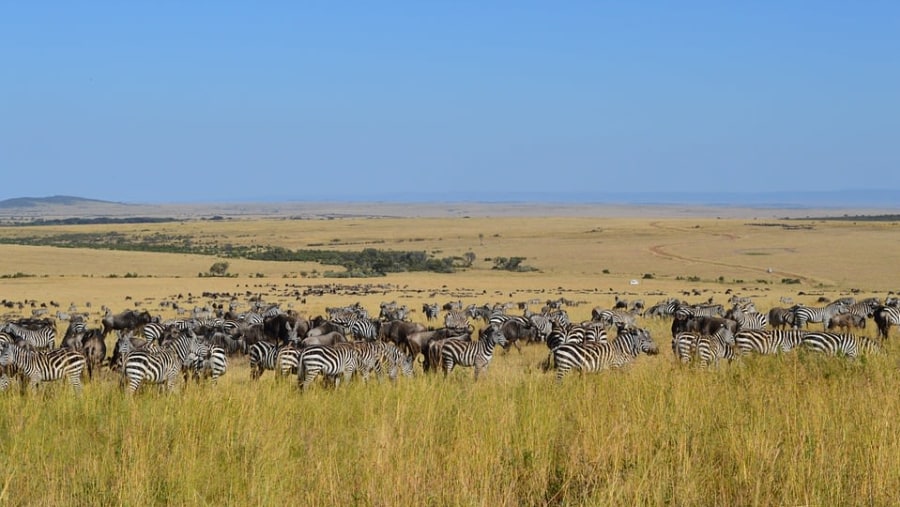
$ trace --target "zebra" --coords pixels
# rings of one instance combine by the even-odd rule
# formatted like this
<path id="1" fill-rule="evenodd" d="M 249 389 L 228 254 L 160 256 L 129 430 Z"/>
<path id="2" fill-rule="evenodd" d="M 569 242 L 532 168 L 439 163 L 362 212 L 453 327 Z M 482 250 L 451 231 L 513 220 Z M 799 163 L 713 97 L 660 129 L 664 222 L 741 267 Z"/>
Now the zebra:
<path id="1" fill-rule="evenodd" d="M 839 355 L 851 358 L 855 358 L 864 353 L 876 353 L 880 351 L 880 344 L 877 342 L 866 337 L 852 334 L 841 334 L 825 332 L 809 332 L 803 338 L 802 345 L 807 349 L 833 356 Z"/>
<path id="2" fill-rule="evenodd" d="M 278 353 L 279 347 L 267 341 L 260 341 L 250 346 L 248 351 L 251 377 L 251 381 L 259 379 L 265 370 L 275 370 L 275 361 Z"/>
<path id="3" fill-rule="evenodd" d="M 122 384 L 126 384 L 125 388 L 127 393 L 132 394 L 136 392 L 142 382 L 146 382 L 154 384 L 165 384 L 166 390 L 173 391 L 179 374 L 183 369 L 183 361 L 175 349 L 166 349 L 158 351 L 148 350 L 135 350 L 128 353 L 124 360 Z"/>
<path id="4" fill-rule="evenodd" d="M 846 312 L 859 316 L 865 319 L 872 317 L 876 309 L 881 305 L 877 298 L 868 298 L 861 301 L 851 304 L 846 307 Z"/>
<path id="5" fill-rule="evenodd" d="M 789 329 L 787 330 L 742 330 L 735 334 L 735 342 L 739 352 L 743 355 L 751 354 L 770 355 L 791 351 L 800 345 L 804 337 L 808 332 L 804 330 Z"/>
<path id="6" fill-rule="evenodd" d="M 672 339 L 672 347 L 674 356 L 686 365 L 696 359 L 700 367 L 705 367 L 717 363 L 719 359 L 726 359 L 731 360 L 736 356 L 735 337 L 728 328 L 721 327 L 712 336 L 694 332 L 685 332 L 679 333 Z"/>
<path id="7" fill-rule="evenodd" d="M 818 323 L 823 323 L 823 330 L 829 321 L 834 316 L 840 313 L 845 313 L 847 305 L 841 300 L 831 303 L 824 307 L 817 307 L 795 306 L 793 310 L 794 316 L 794 329 L 805 328 L 809 322 Z"/>
<path id="8" fill-rule="evenodd" d="M 747 311 L 739 305 L 735 305 L 725 316 L 725 318 L 729 318 L 737 322 L 739 330 L 750 329 L 765 329 L 768 323 L 767 315 L 752 311 L 753 312 Z"/>
<path id="9" fill-rule="evenodd" d="M 611 368 L 620 368 L 631 362 L 642 352 L 649 355 L 658 354 L 658 349 L 647 330 L 638 328 L 622 330 L 614 341 L 605 343 L 565 344 L 556 348 L 553 352 L 557 381 L 561 381 L 566 374 L 574 369 L 583 372 L 597 372 Z"/>
<path id="10" fill-rule="evenodd" d="M 874 320 L 878 328 L 879 336 L 883 339 L 887 339 L 892 325 L 900 325 L 900 308 L 893 306 L 882 306 L 874 311 Z"/>
<path id="11" fill-rule="evenodd" d="M 635 316 L 632 314 L 624 311 L 604 309 L 594 308 L 592 311 L 592 320 L 600 324 L 604 327 L 608 327 L 621 324 L 627 326 L 633 326 L 635 323 Z"/>
<path id="12" fill-rule="evenodd" d="M 55 345 L 56 331 L 55 326 L 44 326 L 37 329 L 30 329 L 8 321 L 0 330 L 14 336 L 19 341 L 23 341 L 26 346 L 36 350 L 49 349 L 53 349 Z"/>
<path id="13" fill-rule="evenodd" d="M 462 310 L 451 310 L 445 315 L 444 322 L 444 327 L 457 331 L 461 333 L 468 331 L 471 331 L 472 327 L 465 312 Z"/>
<path id="14" fill-rule="evenodd" d="M 490 325 L 481 331 L 479 340 L 473 343 L 460 340 L 448 340 L 441 348 L 441 365 L 445 378 L 450 374 L 456 365 L 473 367 L 476 381 L 482 371 L 486 371 L 491 361 L 495 345 L 505 346 L 507 340 L 497 325 Z"/>
<path id="15" fill-rule="evenodd" d="M 663 301 L 656 303 L 644 312 L 644 315 L 648 317 L 672 317 L 676 309 L 683 304 L 679 299 L 670 298 Z"/>
<path id="16" fill-rule="evenodd" d="M 298 382 L 301 389 L 305 391 L 309 387 L 319 374 L 333 381 L 335 386 L 339 385 L 341 375 L 347 382 L 358 367 L 357 353 L 352 347 L 333 347 L 325 345 L 311 346 L 304 349 L 299 358 L 298 375 Z"/>
<path id="17" fill-rule="evenodd" d="M 406 376 L 412 376 L 412 360 L 394 344 L 380 341 L 378 342 L 348 342 L 335 345 L 335 347 L 345 347 L 353 349 L 357 355 L 357 371 L 364 380 L 368 380 L 370 373 L 374 371 L 377 375 L 381 375 L 385 369 L 390 380 L 395 380 L 400 371 Z"/>
<path id="18" fill-rule="evenodd" d="M 439 306 L 435 303 L 424 303 L 422 311 L 425 316 L 427 321 L 430 322 L 436 320 L 439 314 Z"/>
<path id="19" fill-rule="evenodd" d="M 380 322 L 374 322 L 367 318 L 353 318 L 346 325 L 351 335 L 357 340 L 372 341 L 377 340 L 378 332 L 380 326 Z"/>
<path id="20" fill-rule="evenodd" d="M 718 330 L 712 335 L 701 335 L 698 340 L 696 345 L 699 364 L 700 368 L 705 368 L 711 365 L 717 365 L 720 359 L 733 360 L 736 355 L 736 349 L 734 336 L 729 329 L 723 327 Z"/>
<path id="21" fill-rule="evenodd" d="M 522 315 L 529 320 L 536 331 L 535 339 L 538 341 L 545 342 L 552 330 L 552 323 L 547 315 L 543 314 L 535 314 L 526 309 Z"/>
<path id="22" fill-rule="evenodd" d="M 216 345 L 204 344 L 199 344 L 197 348 L 189 353 L 186 362 L 193 371 L 193 377 L 195 381 L 199 382 L 201 378 L 210 378 L 213 384 L 217 383 L 218 378 L 225 374 L 227 367 L 227 357 L 225 349 Z"/>
<path id="23" fill-rule="evenodd" d="M 82 386 L 81 379 L 86 363 L 85 356 L 80 352 L 68 349 L 57 349 L 49 351 L 37 351 L 11 343 L 1 342 L 0 347 L 0 368 L 13 367 L 21 379 L 28 379 L 30 388 L 36 388 L 43 381 L 59 380 L 65 377 L 77 392 L 81 391 Z"/>

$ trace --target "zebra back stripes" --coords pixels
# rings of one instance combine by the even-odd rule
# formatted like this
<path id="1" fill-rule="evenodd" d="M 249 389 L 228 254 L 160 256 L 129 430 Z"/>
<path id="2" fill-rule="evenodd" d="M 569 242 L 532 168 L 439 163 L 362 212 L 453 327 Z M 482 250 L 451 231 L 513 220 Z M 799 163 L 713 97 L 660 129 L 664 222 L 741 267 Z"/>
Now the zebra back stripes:
<path id="1" fill-rule="evenodd" d="M 604 343 L 564 344 L 555 349 L 553 353 L 557 380 L 561 381 L 566 374 L 573 370 L 584 372 L 597 372 L 611 368 L 619 368 L 633 361 L 639 353 L 654 354 L 659 352 L 648 331 L 641 329 L 631 329 L 622 331 L 612 342 Z"/>
<path id="2" fill-rule="evenodd" d="M 505 346 L 506 339 L 497 325 L 491 325 L 483 329 L 477 342 L 469 342 L 461 340 L 447 340 L 440 349 L 441 357 L 441 366 L 445 376 L 449 375 L 456 365 L 473 367 L 476 381 L 482 372 L 486 371 L 491 361 L 495 345 Z"/>
<path id="3" fill-rule="evenodd" d="M 58 380 L 66 377 L 76 391 L 80 391 L 82 386 L 81 379 L 86 363 L 85 356 L 80 352 L 68 349 L 57 349 L 50 351 L 36 351 L 11 343 L 0 343 L 0 367 L 12 367 L 22 379 L 28 379 L 30 387 L 35 388 L 42 382 Z"/>
<path id="4" fill-rule="evenodd" d="M 852 334 L 843 334 L 824 332 L 811 332 L 804 335 L 802 343 L 803 347 L 810 350 L 832 356 L 845 356 L 851 358 L 855 358 L 862 354 L 872 353 L 876 353 L 880 351 L 880 344 L 866 337 Z"/>
<path id="5" fill-rule="evenodd" d="M 356 351 L 349 347 L 334 347 L 323 345 L 321 346 L 311 346 L 304 349 L 299 358 L 298 375 L 298 382 L 302 390 L 306 390 L 320 374 L 333 382 L 335 386 L 339 385 L 341 376 L 348 382 L 358 365 Z"/>
<path id="6" fill-rule="evenodd" d="M 768 355 L 772 355 L 791 351 L 800 345 L 804 336 L 809 332 L 802 330 L 789 329 L 787 330 L 760 330 L 744 330 L 736 333 L 734 339 L 739 352 L 743 355 L 751 354 Z"/>
<path id="7" fill-rule="evenodd" d="M 37 329 L 32 329 L 18 325 L 12 322 L 7 322 L 1 330 L 15 337 L 19 340 L 23 341 L 25 345 L 35 350 L 48 349 L 53 349 L 55 345 L 56 331 L 55 327 L 51 326 L 44 326 Z"/>

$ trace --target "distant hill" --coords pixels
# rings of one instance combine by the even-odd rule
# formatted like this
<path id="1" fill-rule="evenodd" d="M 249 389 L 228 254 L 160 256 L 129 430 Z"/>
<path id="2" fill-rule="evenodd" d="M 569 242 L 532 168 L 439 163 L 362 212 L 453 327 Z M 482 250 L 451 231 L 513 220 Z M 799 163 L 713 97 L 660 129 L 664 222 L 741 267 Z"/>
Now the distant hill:
<path id="1" fill-rule="evenodd" d="M 21 208 L 29 208 L 41 206 L 56 205 L 61 205 L 65 206 L 78 205 L 103 204 L 123 204 L 114 202 L 71 196 L 56 195 L 48 197 L 24 197 L 7 199 L 0 201 L 0 209 Z"/>

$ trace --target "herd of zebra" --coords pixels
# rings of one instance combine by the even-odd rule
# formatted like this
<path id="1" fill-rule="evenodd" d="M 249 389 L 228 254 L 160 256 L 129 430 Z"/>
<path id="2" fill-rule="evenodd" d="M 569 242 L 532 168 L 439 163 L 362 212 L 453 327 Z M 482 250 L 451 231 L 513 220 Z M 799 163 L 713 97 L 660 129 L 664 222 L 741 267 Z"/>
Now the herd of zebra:
<path id="1" fill-rule="evenodd" d="M 132 394 L 145 384 L 159 384 L 172 391 L 180 379 L 214 382 L 226 373 L 230 358 L 247 357 L 254 382 L 270 369 L 277 377 L 296 376 L 299 387 L 305 391 L 320 377 L 334 386 L 357 375 L 366 381 L 372 373 L 395 380 L 399 375 L 412 376 L 418 359 L 425 372 L 442 372 L 446 376 L 458 366 L 473 367 L 476 380 L 489 368 L 497 345 L 505 349 L 525 343 L 544 343 L 550 351 L 541 368 L 555 371 L 558 380 L 571 371 L 592 372 L 625 366 L 641 354 L 656 354 L 659 350 L 648 330 L 637 326 L 637 319 L 671 319 L 672 351 L 677 360 L 706 367 L 750 353 L 770 355 L 801 347 L 831 355 L 855 356 L 880 349 L 879 340 L 847 332 L 864 326 L 869 318 L 875 321 L 880 339 L 887 339 L 891 326 L 900 324 L 900 299 L 862 299 L 842 298 L 820 307 L 797 305 L 759 313 L 749 298 L 731 297 L 728 311 L 722 304 L 692 304 L 671 298 L 645 309 L 643 303 L 618 300 L 612 309 L 594 308 L 589 321 L 571 323 L 563 300 L 548 301 L 538 314 L 520 303 L 521 315 L 510 314 L 513 304 L 463 306 L 462 301 L 422 306 L 427 325 L 409 320 L 410 310 L 393 302 L 381 304 L 379 315 L 373 319 L 361 304 L 326 309 L 326 315 L 310 319 L 255 300 L 248 312 L 237 312 L 234 307 L 200 318 L 162 320 L 146 311 L 127 310 L 115 315 L 107 309 L 99 328 L 91 328 L 84 317 L 72 316 L 61 342 L 56 348 L 56 322 L 50 318 L 24 318 L 7 321 L 0 328 L 0 389 L 9 388 L 12 379 L 18 379 L 22 388 L 63 378 L 80 391 L 84 374 L 91 379 L 100 368 L 117 373 L 124 391 Z M 105 338 L 113 331 L 117 338 L 109 356 Z M 822 323 L 823 331 L 807 331 L 809 323 Z M 443 327 L 435 327 L 443 313 Z"/>

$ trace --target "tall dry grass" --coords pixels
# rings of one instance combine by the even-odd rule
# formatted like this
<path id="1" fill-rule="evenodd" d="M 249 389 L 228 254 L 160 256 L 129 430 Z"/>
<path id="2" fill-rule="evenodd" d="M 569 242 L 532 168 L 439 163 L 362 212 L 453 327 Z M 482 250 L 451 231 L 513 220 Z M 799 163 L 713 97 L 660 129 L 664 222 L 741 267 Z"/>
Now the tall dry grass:
<path id="1" fill-rule="evenodd" d="M 683 367 L 671 357 L 668 322 L 644 320 L 662 350 L 659 356 L 641 357 L 626 370 L 568 377 L 560 384 L 537 367 L 548 351 L 542 344 L 496 356 L 485 378 L 473 383 L 471 370 L 458 370 L 447 379 L 419 374 L 415 377 L 299 392 L 294 381 L 278 383 L 270 373 L 252 383 L 245 359 L 235 358 L 218 386 L 187 385 L 169 396 L 148 388 L 134 397 L 125 396 L 112 374 L 88 383 L 79 397 L 63 385 L 51 385 L 24 396 L 0 393 L 0 502 L 14 505 L 281 504 L 291 500 L 315 504 L 411 505 L 797 505 L 893 504 L 900 481 L 900 441 L 894 428 L 899 414 L 896 330 L 884 354 L 855 361 L 796 353 L 776 358 L 747 358 L 708 372 Z M 298 277 L 301 266 L 233 260 L 236 279 L 195 278 L 215 260 L 206 257 L 0 246 L 0 274 L 23 272 L 37 276 L 0 281 L 4 299 L 92 303 L 95 324 L 101 304 L 117 310 L 136 304 L 171 318 L 156 304 L 179 293 L 199 295 L 203 290 L 260 294 L 313 316 L 326 307 L 360 301 L 370 309 L 391 298 L 417 309 L 423 302 L 452 300 L 465 290 L 465 303 L 568 297 L 585 303 L 570 310 L 574 320 L 589 318 L 591 306 L 611 306 L 614 293 L 644 298 L 647 303 L 694 288 L 701 292 L 687 299 L 725 298 L 726 288 L 754 296 L 762 309 L 775 306 L 782 295 L 812 304 L 816 295 L 798 296 L 797 291 L 835 295 L 858 286 L 878 296 L 896 283 L 883 268 L 897 261 L 892 225 L 817 224 L 814 230 L 787 232 L 744 225 L 740 221 L 551 219 L 543 220 L 368 220 L 131 226 L 154 232 L 162 226 L 224 241 L 257 241 L 294 247 L 341 238 L 349 244 L 393 237 L 386 247 L 414 246 L 455 256 L 473 248 L 479 260 L 474 270 L 449 276 L 411 273 L 358 281 Z M 380 293 L 310 297 L 306 304 L 286 295 L 296 287 L 335 282 L 385 284 Z M 484 257 L 522 255 L 542 272 L 519 274 L 493 272 Z M 780 286 L 781 271 L 805 277 L 798 286 Z M 108 278 L 109 273 L 137 272 L 141 279 Z M 676 277 L 692 275 L 702 280 L 688 283 Z M 2 234 L 29 234 L 35 231 L 23 228 Z"/>

